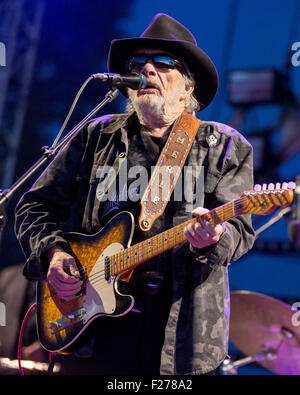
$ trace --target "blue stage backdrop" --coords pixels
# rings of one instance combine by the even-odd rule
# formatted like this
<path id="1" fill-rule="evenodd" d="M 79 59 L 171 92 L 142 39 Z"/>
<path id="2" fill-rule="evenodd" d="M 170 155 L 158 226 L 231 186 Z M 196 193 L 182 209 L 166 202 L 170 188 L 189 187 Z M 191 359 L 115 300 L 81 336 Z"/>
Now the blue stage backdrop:
<path id="1" fill-rule="evenodd" d="M 300 86 L 300 55 L 296 52 L 300 45 L 300 13 L 299 0 L 213 0 L 209 1 L 191 0 L 186 2 L 174 0 L 119 0 L 86 2 L 77 0 L 53 0 L 47 2 L 44 15 L 34 73 L 30 91 L 27 115 L 25 121 L 15 174 L 15 180 L 39 157 L 41 146 L 52 143 L 80 86 L 88 76 L 94 73 L 107 71 L 106 60 L 111 39 L 140 36 L 156 13 L 166 13 L 180 21 L 192 31 L 200 47 L 212 58 L 219 72 L 220 86 L 214 102 L 205 110 L 199 114 L 199 118 L 229 124 L 237 128 L 254 146 L 255 181 L 261 183 L 293 181 L 300 172 L 300 112 L 299 108 Z M 280 220 L 261 233 L 252 251 L 229 268 L 231 290 L 248 290 L 262 293 L 291 304 L 300 300 L 300 290 L 299 286 L 300 268 L 299 250 L 290 242 L 288 231 L 289 217 Z M 256 104 L 246 107 L 230 104 L 228 94 L 229 73 L 238 70 L 256 70 L 260 69 L 276 70 L 286 77 L 285 86 L 293 100 L 283 100 L 270 104 Z M 2 268 L 22 262 L 23 258 L 13 233 L 13 208 L 20 195 L 9 206 L 7 229 L 2 241 L 1 262 Z M 69 125 L 70 128 L 93 108 L 103 97 L 108 87 L 94 83 L 85 92 L 78 104 Z M 239 374 L 273 374 L 255 363 L 240 369 Z M 125 101 L 120 96 L 114 103 L 106 107 L 105 112 L 124 112 Z M 264 217 L 253 217 L 254 226 L 257 231 L 273 217 L 274 213 Z M 243 357 L 239 350 L 231 346 L 230 351 L 234 360 Z"/>

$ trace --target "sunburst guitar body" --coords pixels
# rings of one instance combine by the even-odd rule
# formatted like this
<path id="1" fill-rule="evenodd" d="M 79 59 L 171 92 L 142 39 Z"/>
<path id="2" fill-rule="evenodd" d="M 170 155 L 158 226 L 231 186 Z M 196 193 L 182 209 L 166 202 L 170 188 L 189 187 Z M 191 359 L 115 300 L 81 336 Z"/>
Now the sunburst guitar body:
<path id="1" fill-rule="evenodd" d="M 57 296 L 54 288 L 46 281 L 39 282 L 37 286 L 37 323 L 39 339 L 44 348 L 50 351 L 62 351 L 71 345 L 94 319 L 100 316 L 108 316 L 115 317 L 124 315 L 131 310 L 134 304 L 134 298 L 129 295 L 122 295 L 118 290 L 118 280 L 123 274 L 110 275 L 107 258 L 123 251 L 130 245 L 135 220 L 130 212 L 122 212 L 113 218 L 99 233 L 90 236 L 78 233 L 68 233 L 67 238 L 74 255 L 84 285 L 80 295 L 70 301 L 62 300 Z"/>

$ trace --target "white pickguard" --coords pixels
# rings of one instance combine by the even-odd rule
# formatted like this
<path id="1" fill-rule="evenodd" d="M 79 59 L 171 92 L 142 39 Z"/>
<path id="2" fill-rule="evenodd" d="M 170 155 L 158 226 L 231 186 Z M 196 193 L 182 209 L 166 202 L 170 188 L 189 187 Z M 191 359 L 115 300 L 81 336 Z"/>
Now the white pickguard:
<path id="1" fill-rule="evenodd" d="M 84 324 L 96 314 L 113 314 L 116 308 L 116 301 L 114 287 L 114 281 L 116 277 L 112 277 L 107 281 L 105 278 L 105 256 L 110 256 L 125 249 L 121 243 L 112 243 L 102 252 L 89 275 L 86 284 L 86 293 L 84 297 L 84 306 L 86 309 L 86 313 L 83 320 Z"/>

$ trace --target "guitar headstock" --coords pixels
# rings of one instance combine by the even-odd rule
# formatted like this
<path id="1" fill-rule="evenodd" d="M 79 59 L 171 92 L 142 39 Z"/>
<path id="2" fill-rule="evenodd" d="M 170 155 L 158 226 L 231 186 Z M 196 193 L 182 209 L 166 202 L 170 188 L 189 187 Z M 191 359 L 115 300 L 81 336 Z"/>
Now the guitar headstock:
<path id="1" fill-rule="evenodd" d="M 287 183 L 286 182 L 281 185 L 280 183 L 275 184 L 271 184 L 255 185 L 254 190 L 250 191 L 246 191 L 241 195 L 242 205 L 242 209 L 245 214 L 256 214 L 263 215 L 271 213 L 275 208 L 280 207 L 287 207 L 292 203 L 294 195 L 295 183 L 291 182 Z"/>

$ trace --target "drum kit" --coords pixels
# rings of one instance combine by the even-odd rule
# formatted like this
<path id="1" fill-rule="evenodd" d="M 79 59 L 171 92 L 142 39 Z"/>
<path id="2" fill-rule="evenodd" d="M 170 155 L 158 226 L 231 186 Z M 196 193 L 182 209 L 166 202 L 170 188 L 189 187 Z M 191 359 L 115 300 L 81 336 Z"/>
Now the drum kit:
<path id="1" fill-rule="evenodd" d="M 233 291 L 231 294 L 231 310 L 229 338 L 233 345 L 237 347 L 246 357 L 240 360 L 234 361 L 229 358 L 225 359 L 221 368 L 222 375 L 237 375 L 239 368 L 251 363 L 257 363 L 272 372 L 279 375 L 296 375 L 300 374 L 300 319 L 298 320 L 299 313 L 295 307 L 296 303 L 292 306 L 271 297 L 258 293 L 247 291 Z"/>

